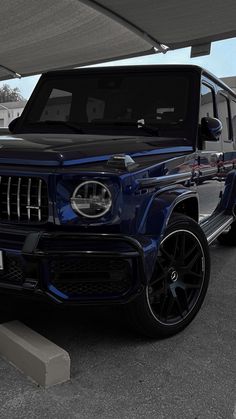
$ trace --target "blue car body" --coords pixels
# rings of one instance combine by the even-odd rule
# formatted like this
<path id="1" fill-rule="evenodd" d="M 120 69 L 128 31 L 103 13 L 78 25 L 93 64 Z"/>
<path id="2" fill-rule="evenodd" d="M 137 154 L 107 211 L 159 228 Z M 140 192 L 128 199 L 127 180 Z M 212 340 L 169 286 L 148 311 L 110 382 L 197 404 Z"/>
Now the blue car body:
<path id="1" fill-rule="evenodd" d="M 76 304 L 127 303 L 140 295 L 153 276 L 160 245 L 172 214 L 177 212 L 186 215 L 202 225 L 210 244 L 214 237 L 214 229 L 210 229 L 211 216 L 230 217 L 229 225 L 234 221 L 235 191 L 235 176 L 234 167 L 236 160 L 233 137 L 223 159 L 213 145 L 216 158 L 212 159 L 212 148 L 206 148 L 200 155 L 198 142 L 200 90 L 202 79 L 217 94 L 218 89 L 225 90 L 228 100 L 235 100 L 235 94 L 221 82 L 205 71 L 195 66 L 149 66 L 145 71 L 179 74 L 188 74 L 191 80 L 189 114 L 185 129 L 178 129 L 170 122 L 171 130 L 161 131 L 156 136 L 146 134 L 142 126 L 122 128 L 118 127 L 102 130 L 100 125 L 82 134 L 57 126 L 54 131 L 39 124 L 32 127 L 27 122 L 28 116 L 34 107 L 43 84 L 58 77 L 71 78 L 73 74 L 80 75 L 102 74 L 108 77 L 114 73 L 124 74 L 145 72 L 141 66 L 137 68 L 95 69 L 65 71 L 43 75 L 22 116 L 10 129 L 12 134 L 0 136 L 0 196 L 1 200 L 0 221 L 0 248 L 4 259 L 0 273 L 0 289 L 10 294 L 46 298 L 55 302 Z M 103 216 L 92 219 L 80 216 L 71 206 L 71 197 L 78 184 L 94 180 L 109 188 L 112 200 L 111 208 Z M 218 197 L 212 211 L 205 208 L 215 199 L 216 183 Z M 132 159 L 132 165 L 126 165 L 125 160 L 127 156 Z"/>

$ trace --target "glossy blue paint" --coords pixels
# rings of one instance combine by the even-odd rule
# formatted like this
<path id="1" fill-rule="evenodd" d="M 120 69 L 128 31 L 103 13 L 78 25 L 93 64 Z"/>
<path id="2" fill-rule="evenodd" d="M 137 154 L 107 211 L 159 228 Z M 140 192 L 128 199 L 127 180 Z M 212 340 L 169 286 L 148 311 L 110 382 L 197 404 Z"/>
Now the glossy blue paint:
<path id="1" fill-rule="evenodd" d="M 134 171 L 129 172 L 106 167 L 107 157 L 103 155 L 105 166 L 101 157 L 102 166 L 96 167 L 99 159 L 94 159 L 93 164 L 84 161 L 70 169 L 58 168 L 51 170 L 34 167 L 30 169 L 5 166 L 1 173 L 10 176 L 38 176 L 45 180 L 48 186 L 49 206 L 49 217 L 47 225 L 39 227 L 42 229 L 66 229 L 67 233 L 90 233 L 106 234 L 115 233 L 132 237 L 139 243 L 142 250 L 142 265 L 145 276 L 141 279 L 138 270 L 132 272 L 132 290 L 124 296 L 109 295 L 108 301 L 126 301 L 136 295 L 140 290 L 140 284 L 148 282 L 153 273 L 159 245 L 166 223 L 175 204 L 181 196 L 186 196 L 186 189 L 178 186 L 167 186 L 164 193 L 162 184 L 145 190 L 140 189 L 140 180 L 153 176 L 158 176 L 186 171 L 191 171 L 192 159 L 192 147 L 172 147 L 150 152 L 136 153 L 139 157 L 145 157 L 145 165 L 139 164 Z M 102 217 L 97 219 L 88 219 L 82 217 L 73 210 L 70 203 L 70 199 L 76 187 L 85 180 L 96 180 L 105 184 L 109 189 L 112 195 L 112 209 Z M 55 275 L 50 271 L 49 262 L 54 259 L 46 253 L 43 259 L 38 259 L 37 263 L 40 267 L 40 275 L 39 282 L 41 291 L 50 297 L 55 298 L 59 301 L 67 302 L 71 300 L 78 303 L 85 300 L 76 294 L 62 293 L 52 282 L 52 275 Z M 97 251 L 106 253 L 108 249 L 104 248 L 100 241 L 86 247 L 87 254 Z M 122 249 L 115 239 L 109 246 L 109 250 L 119 253 Z M 68 250 L 68 240 L 59 239 L 62 249 Z M 78 237 L 78 241 L 73 250 L 83 247 L 83 238 Z M 153 153 L 157 158 L 157 162 L 150 161 L 150 164 L 146 167 L 147 158 L 152 157 Z M 171 156 L 176 155 L 174 166 L 169 164 Z M 89 297 L 89 301 L 95 301 L 99 298 L 95 295 Z M 100 295 L 99 300 L 105 301 L 108 297 Z M 9 251 L 3 248 L 6 253 Z M 70 253 L 65 258 L 70 257 Z"/>
<path id="2" fill-rule="evenodd" d="M 108 158 L 111 158 L 113 154 L 108 154 L 108 155 L 97 157 L 93 156 L 88 158 L 72 160 L 63 162 L 62 165 L 65 166 L 70 166 L 82 164 L 93 163 L 96 161 L 106 161 L 110 159 Z M 171 154 L 176 151 L 176 147 L 165 147 L 167 148 L 157 150 L 145 151 L 141 151 L 137 153 L 129 153 L 130 156 L 134 158 L 139 157 L 152 155 Z M 188 152 L 192 150 L 192 146 L 183 146 L 178 148 L 178 152 L 184 152 L 182 153 Z"/>

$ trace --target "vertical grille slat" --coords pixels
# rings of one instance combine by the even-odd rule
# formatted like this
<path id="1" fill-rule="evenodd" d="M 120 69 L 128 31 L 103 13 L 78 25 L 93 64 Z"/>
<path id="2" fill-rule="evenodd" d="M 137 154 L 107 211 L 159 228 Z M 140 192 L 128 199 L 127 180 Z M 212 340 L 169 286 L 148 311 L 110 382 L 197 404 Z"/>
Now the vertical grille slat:
<path id="1" fill-rule="evenodd" d="M 27 196 L 27 213 L 28 219 L 30 222 L 31 212 L 31 182 L 32 184 L 31 178 L 28 179 Z"/>
<path id="2" fill-rule="evenodd" d="M 48 194 L 46 182 L 42 179 L 37 177 L 17 176 L 6 176 L 0 175 L 0 221 L 11 222 L 17 222 L 26 224 L 31 223 L 45 223 L 48 219 Z"/>
<path id="3" fill-rule="evenodd" d="M 18 178 L 17 193 L 17 211 L 18 221 L 20 221 L 21 213 L 20 203 L 20 199 L 21 183 L 21 177 Z"/>
<path id="4" fill-rule="evenodd" d="M 8 178 L 7 189 L 7 208 L 8 220 L 10 220 L 11 216 L 11 201 L 10 197 L 11 187 L 11 177 Z"/>
<path id="5" fill-rule="evenodd" d="M 39 179 L 38 190 L 38 219 L 40 223 L 41 220 L 41 206 L 42 190 L 42 181 L 43 180 Z"/>

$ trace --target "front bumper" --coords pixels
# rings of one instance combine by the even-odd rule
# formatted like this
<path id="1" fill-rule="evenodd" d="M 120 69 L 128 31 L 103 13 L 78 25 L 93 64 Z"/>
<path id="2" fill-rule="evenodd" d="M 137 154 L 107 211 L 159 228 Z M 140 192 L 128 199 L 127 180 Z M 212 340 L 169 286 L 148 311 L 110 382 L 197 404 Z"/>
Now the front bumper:
<path id="1" fill-rule="evenodd" d="M 143 237 L 139 238 L 115 234 L 103 234 L 77 233 L 65 231 L 28 231 L 5 227 L 0 229 L 0 249 L 3 253 L 4 268 L 0 273 L 0 290 L 13 294 L 21 294 L 28 297 L 38 296 L 62 303 L 78 304 L 95 303 L 125 303 L 136 297 L 142 290 L 151 274 L 157 250 L 157 243 L 150 238 Z"/>

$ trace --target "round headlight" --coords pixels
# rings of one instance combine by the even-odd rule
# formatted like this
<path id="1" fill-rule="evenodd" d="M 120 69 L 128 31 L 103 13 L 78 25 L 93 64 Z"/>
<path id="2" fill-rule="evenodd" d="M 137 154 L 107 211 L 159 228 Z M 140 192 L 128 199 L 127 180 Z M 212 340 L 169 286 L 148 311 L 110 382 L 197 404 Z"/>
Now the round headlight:
<path id="1" fill-rule="evenodd" d="M 86 217 L 91 218 L 101 217 L 108 212 L 112 204 L 112 199 L 111 194 L 108 188 L 103 184 L 97 181 L 85 181 L 78 186 L 75 190 L 71 199 L 71 204 L 73 209 L 80 214 Z"/>

